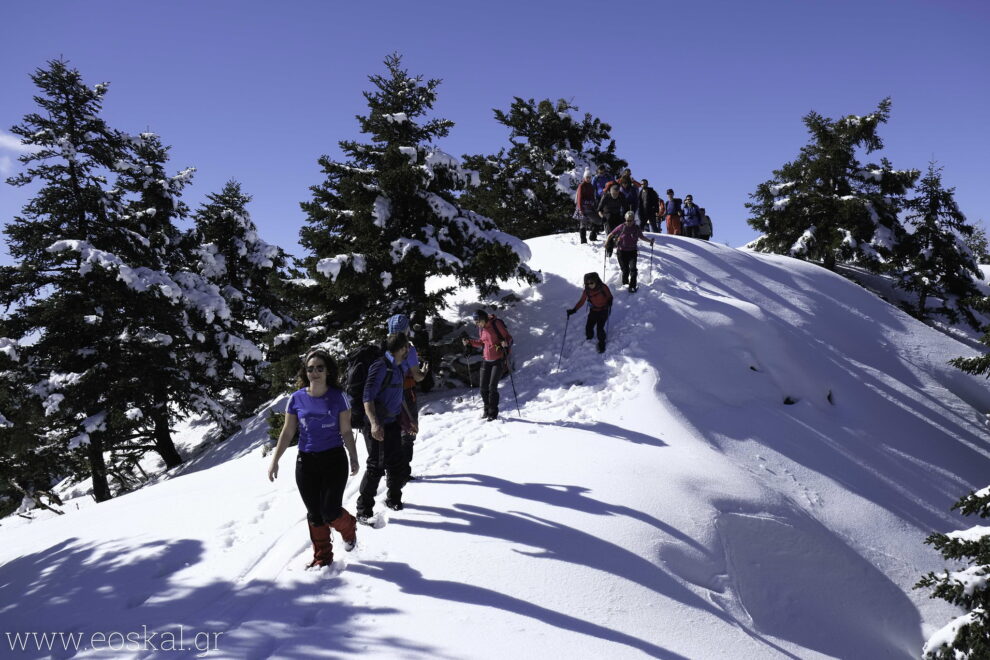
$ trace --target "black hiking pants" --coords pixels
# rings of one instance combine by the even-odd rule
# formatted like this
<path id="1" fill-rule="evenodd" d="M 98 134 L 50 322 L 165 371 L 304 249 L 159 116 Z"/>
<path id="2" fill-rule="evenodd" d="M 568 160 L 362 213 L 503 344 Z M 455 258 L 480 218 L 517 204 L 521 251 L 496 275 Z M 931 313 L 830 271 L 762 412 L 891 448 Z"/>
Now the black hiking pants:
<path id="1" fill-rule="evenodd" d="M 500 400 L 498 390 L 498 385 L 504 370 L 504 359 L 500 359 L 493 361 L 485 361 L 482 366 L 480 378 L 480 391 L 486 416 L 496 416 L 498 413 Z"/>
<path id="2" fill-rule="evenodd" d="M 605 233 L 610 234 L 613 230 L 624 222 L 624 218 L 621 216 L 607 216 L 604 221 L 605 227 Z"/>
<path id="3" fill-rule="evenodd" d="M 594 331 L 597 331 L 597 342 L 599 349 L 603 349 L 606 342 L 606 333 L 605 328 L 609 312 L 608 308 L 600 311 L 591 310 L 588 315 L 585 329 L 586 333 L 586 339 L 591 340 L 594 336 Z"/>
<path id="4" fill-rule="evenodd" d="M 635 250 L 630 251 L 622 250 L 618 250 L 618 260 L 622 276 L 622 285 L 628 285 L 635 288 L 637 280 L 637 260 L 638 252 Z"/>
<path id="5" fill-rule="evenodd" d="M 400 502 L 402 488 L 408 480 L 409 467 L 404 457 L 401 446 L 401 427 L 399 419 L 395 420 L 384 425 L 384 442 L 379 442 L 372 436 L 369 422 L 362 429 L 368 452 L 366 468 L 360 487 L 357 508 L 358 515 L 367 516 L 372 515 L 376 496 L 382 476 L 386 476 L 387 500 L 391 502 Z"/>
<path id="6" fill-rule="evenodd" d="M 330 523 L 340 516 L 343 496 L 349 473 L 349 462 L 344 447 L 340 447 L 318 452 L 298 452 L 295 474 L 297 486 L 307 510 L 307 518 L 310 523 L 317 526 Z"/>

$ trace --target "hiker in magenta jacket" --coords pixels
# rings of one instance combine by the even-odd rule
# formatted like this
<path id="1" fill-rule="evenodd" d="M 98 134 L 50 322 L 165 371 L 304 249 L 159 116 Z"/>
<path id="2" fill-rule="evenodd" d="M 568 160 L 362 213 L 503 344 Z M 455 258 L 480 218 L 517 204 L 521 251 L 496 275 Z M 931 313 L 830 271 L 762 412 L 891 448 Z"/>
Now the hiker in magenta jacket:
<path id="1" fill-rule="evenodd" d="M 483 349 L 484 363 L 482 367 L 479 387 L 484 405 L 483 419 L 490 421 L 497 419 L 499 401 L 498 384 L 504 372 L 508 367 L 507 356 L 513 340 L 503 321 L 479 308 L 474 315 L 474 321 L 479 329 L 480 339 L 463 339 L 464 344 Z"/>
<path id="2" fill-rule="evenodd" d="M 634 223 L 635 214 L 630 211 L 626 213 L 624 223 L 612 230 L 606 240 L 606 250 L 610 245 L 617 248 L 619 265 L 622 273 L 622 285 L 628 284 L 629 291 L 637 291 L 637 241 L 642 240 L 653 246 L 654 241 L 646 237 L 640 227 Z"/>

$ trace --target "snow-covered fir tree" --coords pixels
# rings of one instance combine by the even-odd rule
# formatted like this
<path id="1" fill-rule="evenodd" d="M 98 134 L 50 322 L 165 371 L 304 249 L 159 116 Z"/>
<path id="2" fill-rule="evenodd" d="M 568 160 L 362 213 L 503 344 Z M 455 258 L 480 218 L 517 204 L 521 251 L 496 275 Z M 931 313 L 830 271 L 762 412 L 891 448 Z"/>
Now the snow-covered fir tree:
<path id="1" fill-rule="evenodd" d="M 267 368 L 274 336 L 283 335 L 297 325 L 291 314 L 292 296 L 284 281 L 286 258 L 284 250 L 261 239 L 247 209 L 252 197 L 243 192 L 240 183 L 232 180 L 226 183 L 221 192 L 207 195 L 207 200 L 195 213 L 195 239 L 200 272 L 220 288 L 231 312 L 229 332 L 250 342 L 265 352 L 263 356 L 250 352 L 242 355 L 223 346 L 218 347 L 217 355 L 224 364 L 215 368 L 221 372 L 234 375 L 227 392 L 235 397 L 234 416 L 218 419 L 224 427 L 250 413 L 260 404 L 271 397 Z"/>
<path id="2" fill-rule="evenodd" d="M 493 221 L 459 206 L 457 195 L 472 175 L 454 158 L 440 150 L 434 142 L 448 134 L 453 122 L 438 118 L 420 120 L 432 110 L 439 81 L 412 77 L 401 67 L 401 58 L 394 54 L 385 58 L 386 74 L 369 76 L 375 90 L 363 93 L 368 103 L 368 114 L 358 117 L 362 133 L 370 138 L 369 144 L 343 140 L 339 145 L 347 160 L 340 162 L 325 156 L 319 160 L 327 179 L 312 188 L 313 200 L 303 203 L 308 225 L 301 230 L 301 243 L 310 253 L 303 263 L 315 285 L 308 293 L 309 324 L 301 331 L 319 342 L 331 334 L 346 343 L 370 334 L 379 335 L 385 318 L 401 310 L 419 324 L 442 308 L 451 288 L 427 292 L 426 279 L 433 275 L 453 275 L 462 286 L 475 285 L 484 295 L 495 290 L 499 279 L 534 276 L 524 263 L 529 250 L 520 240 L 499 230 Z"/>
<path id="3" fill-rule="evenodd" d="M 918 300 L 913 312 L 920 319 L 928 318 L 932 314 L 943 314 L 953 323 L 959 322 L 960 314 L 974 328 L 981 326 L 970 307 L 980 294 L 976 283 L 982 278 L 978 265 L 966 241 L 974 232 L 954 200 L 954 189 L 943 187 L 941 169 L 931 162 L 928 170 L 917 186 L 916 195 L 906 202 L 905 226 L 908 233 L 898 250 L 897 267 L 899 271 L 898 286 L 917 295 Z M 934 307 L 929 304 L 932 300 L 939 301 Z"/>
<path id="4" fill-rule="evenodd" d="M 510 148 L 493 155 L 465 156 L 465 165 L 479 173 L 479 183 L 466 191 L 461 203 L 494 219 L 502 229 L 524 238 L 571 230 L 574 226 L 574 196 L 585 172 L 594 174 L 598 165 L 603 165 L 609 173 L 616 173 L 627 164 L 615 155 L 615 144 L 610 135 L 611 126 L 586 113 L 582 120 L 575 117 L 578 108 L 564 99 L 553 102 L 548 99 L 540 100 L 515 98 L 508 111 L 494 109 L 495 119 L 510 130 Z"/>
<path id="5" fill-rule="evenodd" d="M 171 428 L 176 412 L 231 413 L 220 395 L 238 375 L 236 368 L 222 369 L 229 355 L 261 361 L 261 349 L 232 330 L 230 308 L 220 287 L 198 271 L 202 246 L 174 224 L 188 214 L 180 195 L 194 173 L 191 168 L 167 175 L 168 150 L 153 133 L 130 136 L 109 128 L 99 116 L 106 85 L 85 86 L 79 73 L 62 62 L 53 62 L 34 76 L 43 113 L 32 113 L 11 130 L 35 150 L 20 157 L 27 169 L 9 181 L 15 185 L 37 184 L 39 191 L 6 229 L 8 249 L 20 265 L 0 269 L 0 302 L 8 308 L 0 327 L 18 355 L 16 380 L 41 402 L 42 416 L 25 416 L 35 442 L 29 450 L 39 455 L 77 454 L 86 458 L 86 469 L 63 472 L 60 477 L 91 478 L 96 501 L 109 500 L 114 490 L 125 491 L 144 476 L 139 461 L 150 450 L 158 453 L 167 468 L 182 462 L 172 442 Z M 19 418 L 0 411 L 15 429 Z"/>
<path id="6" fill-rule="evenodd" d="M 946 570 L 940 573 L 931 572 L 919 581 L 915 588 L 930 588 L 932 598 L 941 598 L 963 609 L 967 612 L 954 619 L 929 638 L 923 649 L 924 657 L 931 660 L 975 660 L 990 657 L 990 568 L 990 526 L 976 526 L 946 534 L 936 533 L 929 536 L 926 543 L 934 546 L 946 560 L 956 561 L 965 564 L 956 570 Z M 965 496 L 952 507 L 965 515 L 977 515 L 981 518 L 990 517 L 990 486 Z"/>
<path id="7" fill-rule="evenodd" d="M 750 225 L 763 234 L 753 245 L 757 250 L 819 261 L 832 270 L 838 262 L 857 263 L 873 270 L 881 270 L 903 237 L 904 232 L 898 217 L 904 195 L 918 177 L 918 171 L 897 171 L 885 157 L 878 163 L 861 164 L 857 152 L 862 149 L 868 154 L 884 147 L 877 129 L 889 119 L 891 100 L 883 99 L 874 112 L 865 116 L 852 115 L 836 120 L 811 112 L 802 119 L 811 137 L 797 158 L 775 171 L 772 179 L 759 185 L 747 206 L 751 212 Z"/>
<path id="8" fill-rule="evenodd" d="M 121 390 L 121 402 L 116 414 L 121 414 L 133 430 L 115 451 L 128 457 L 134 467 L 147 448 L 154 446 L 168 468 L 183 462 L 172 441 L 171 432 L 175 414 L 181 407 L 174 403 L 187 398 L 197 388 L 184 363 L 194 333 L 187 313 L 188 289 L 203 289 L 203 283 L 181 274 L 187 260 L 182 233 L 177 224 L 187 217 L 188 209 L 180 197 L 191 180 L 195 169 L 187 167 L 173 175 L 167 173 L 169 150 L 155 133 L 128 136 L 126 156 L 113 163 L 118 175 L 117 184 L 128 196 L 120 210 L 118 222 L 127 240 L 114 253 L 128 269 L 136 269 L 142 276 L 116 299 L 117 310 L 107 314 L 100 321 L 119 342 L 119 367 L 114 370 L 119 379 L 112 386 Z"/>
<path id="9" fill-rule="evenodd" d="M 10 130 L 34 150 L 19 157 L 27 170 L 7 180 L 14 186 L 39 185 L 39 191 L 5 229 L 8 251 L 20 265 L 0 269 L 0 300 L 9 310 L 5 323 L 12 340 L 19 343 L 20 367 L 32 376 L 31 392 L 43 403 L 44 425 L 35 429 L 35 450 L 43 453 L 76 451 L 85 456 L 97 502 L 111 498 L 105 455 L 120 435 L 109 418 L 106 386 L 111 376 L 107 370 L 118 350 L 115 342 L 100 326 L 108 290 L 117 289 L 117 272 L 97 266 L 113 258 L 104 248 L 124 240 L 114 212 L 120 203 L 120 191 L 107 185 L 107 169 L 125 152 L 122 136 L 109 128 L 99 115 L 107 85 L 85 86 L 79 73 L 58 60 L 31 76 L 40 93 L 37 99 L 42 111 L 30 114 Z"/>
<path id="10" fill-rule="evenodd" d="M 24 510 L 36 507 L 45 508 L 61 513 L 56 507 L 62 504 L 53 487 L 61 475 L 71 474 L 85 469 L 85 463 L 78 455 L 62 451 L 52 443 L 38 443 L 38 437 L 45 430 L 45 419 L 41 400 L 30 391 L 36 380 L 35 371 L 27 361 L 21 359 L 22 350 L 16 341 L 4 336 L 0 336 L 0 515 L 6 515 L 16 510 Z M 12 328 L 6 327 L 6 318 L 0 315 L 0 335 L 15 334 Z"/>
<path id="11" fill-rule="evenodd" d="M 976 225 L 973 226 L 973 231 L 970 235 L 966 237 L 965 241 L 970 250 L 979 264 L 990 264 L 990 242 L 983 224 L 982 220 L 978 220 Z"/>

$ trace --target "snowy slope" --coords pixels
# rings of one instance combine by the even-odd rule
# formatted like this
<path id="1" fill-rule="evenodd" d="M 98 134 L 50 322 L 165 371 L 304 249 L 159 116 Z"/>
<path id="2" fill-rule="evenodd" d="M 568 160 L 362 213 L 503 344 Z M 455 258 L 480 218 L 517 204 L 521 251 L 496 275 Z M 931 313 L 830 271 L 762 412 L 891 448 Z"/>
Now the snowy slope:
<path id="1" fill-rule="evenodd" d="M 518 342 L 516 384 L 522 416 L 515 412 L 510 382 L 502 382 L 504 421 L 482 424 L 477 394 L 463 391 L 431 394 L 424 408 L 414 470 L 421 478 L 406 488 L 407 510 L 382 516 L 380 529 L 359 528 L 359 547 L 322 571 L 302 570 L 309 550 L 303 511 L 292 477 L 293 449 L 283 458 L 281 479 L 269 485 L 259 449 L 265 438 L 264 412 L 229 441 L 185 466 L 182 475 L 110 502 L 31 523 L 7 519 L 0 530 L 0 619 L 4 633 L 56 631 L 84 633 L 83 647 L 94 632 L 134 634 L 122 657 L 152 657 L 181 628 L 189 657 L 220 633 L 207 657 L 265 658 L 344 657 L 355 653 L 384 658 L 606 657 L 709 658 L 917 658 L 924 638 L 954 614 L 950 607 L 910 588 L 919 576 L 942 563 L 922 541 L 930 531 L 956 526 L 948 506 L 971 487 L 986 485 L 990 456 L 983 411 L 990 410 L 989 385 L 945 365 L 948 358 L 973 352 L 837 276 L 801 262 L 665 235 L 658 239 L 651 273 L 649 248 L 640 254 L 640 292 L 618 291 L 605 357 L 583 340 L 583 312 L 569 321 L 560 371 L 555 369 L 563 340 L 564 309 L 577 302 L 582 273 L 602 267 L 600 251 L 564 236 L 528 241 L 544 282 L 518 292 L 523 301 L 503 313 Z M 464 293 L 451 314 L 465 316 L 478 304 Z M 352 511 L 358 479 L 352 479 L 345 500 Z M 90 648 L 76 657 L 106 657 Z M 159 636 L 145 644 L 144 629 Z M 45 657 L 34 650 L 14 657 Z"/>

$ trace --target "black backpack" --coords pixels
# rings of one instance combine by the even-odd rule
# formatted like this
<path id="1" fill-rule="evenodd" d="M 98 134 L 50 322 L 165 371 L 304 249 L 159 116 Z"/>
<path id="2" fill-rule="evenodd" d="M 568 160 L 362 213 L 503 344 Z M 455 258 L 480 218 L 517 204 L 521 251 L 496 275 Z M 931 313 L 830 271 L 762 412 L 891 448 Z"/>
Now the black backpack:
<path id="1" fill-rule="evenodd" d="M 371 365 L 385 355 L 380 346 L 368 344 L 352 350 L 346 357 L 347 361 L 345 390 L 351 410 L 351 420 L 352 428 L 359 428 L 363 426 L 366 420 L 366 416 L 363 401 L 363 396 L 368 373 Z"/>

